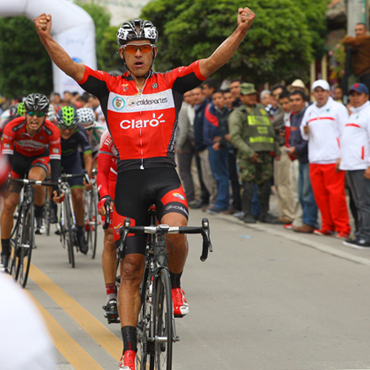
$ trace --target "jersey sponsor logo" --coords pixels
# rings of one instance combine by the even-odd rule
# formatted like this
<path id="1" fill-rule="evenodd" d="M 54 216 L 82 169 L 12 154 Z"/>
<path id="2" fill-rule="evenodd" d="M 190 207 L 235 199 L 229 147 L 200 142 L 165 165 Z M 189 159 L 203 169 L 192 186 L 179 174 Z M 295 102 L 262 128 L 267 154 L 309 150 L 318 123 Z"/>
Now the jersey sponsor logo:
<path id="1" fill-rule="evenodd" d="M 126 104 L 124 100 L 123 99 L 119 97 L 115 97 L 112 102 L 114 107 L 119 111 L 123 110 Z"/>
<path id="2" fill-rule="evenodd" d="M 47 147 L 47 144 L 41 143 L 43 142 L 39 142 L 32 140 L 22 140 L 20 141 L 16 141 L 16 144 L 23 148 L 25 150 L 29 150 L 31 151 L 37 149 L 43 149 Z"/>
<path id="3" fill-rule="evenodd" d="M 122 84 L 122 89 L 124 92 L 128 91 L 128 86 L 130 85 L 126 84 Z"/>
<path id="4" fill-rule="evenodd" d="M 129 120 L 125 120 L 121 121 L 120 126 L 123 129 L 128 129 L 145 128 L 149 126 L 153 127 L 157 127 L 160 123 L 164 123 L 167 122 L 163 119 L 162 119 L 164 114 L 163 113 L 156 117 L 156 113 L 153 113 L 153 118 L 150 120 L 134 120 L 136 119 Z"/>
<path id="5" fill-rule="evenodd" d="M 174 210 L 181 211 L 183 213 L 187 216 L 188 216 L 188 212 L 187 211 L 184 207 L 176 205 L 169 205 L 165 207 L 165 210 L 169 210 L 173 209 Z"/>
<path id="6" fill-rule="evenodd" d="M 165 91 L 152 94 L 142 94 L 126 96 L 116 94 L 112 92 L 109 95 L 108 106 L 108 110 L 121 113 L 132 112 L 149 111 L 166 109 L 175 107 L 174 101 L 171 88 Z"/>
<path id="7" fill-rule="evenodd" d="M 57 148 L 55 148 L 51 151 L 55 154 L 58 154 L 59 153 L 59 149 Z"/>
<path id="8" fill-rule="evenodd" d="M 158 84 L 157 83 L 153 83 L 152 86 L 153 89 L 158 88 Z"/>
<path id="9" fill-rule="evenodd" d="M 4 146 L 4 148 L 8 148 L 7 149 L 11 147 L 12 146 L 8 143 L 5 143 Z"/>
<path id="10" fill-rule="evenodd" d="M 182 200 L 185 200 L 185 197 L 182 195 L 178 193 L 173 193 L 173 195 L 172 193 L 173 197 L 178 198 Z"/>

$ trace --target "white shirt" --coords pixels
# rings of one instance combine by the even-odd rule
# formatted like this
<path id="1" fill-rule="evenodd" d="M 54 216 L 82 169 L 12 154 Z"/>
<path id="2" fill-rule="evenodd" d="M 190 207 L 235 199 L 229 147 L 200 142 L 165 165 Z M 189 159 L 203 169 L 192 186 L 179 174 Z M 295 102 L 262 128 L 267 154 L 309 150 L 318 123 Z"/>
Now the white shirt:
<path id="1" fill-rule="evenodd" d="M 37 370 L 54 370 L 56 366 L 54 355 L 54 348 L 40 314 L 26 292 L 20 288 L 8 274 L 1 272 L 0 275 L 0 370 L 28 369 Z"/>
<path id="2" fill-rule="evenodd" d="M 345 170 L 366 170 L 370 165 L 370 104 L 368 101 L 360 107 L 351 109 L 353 113 L 350 115 L 345 125 L 341 140 L 341 160 L 340 169 Z"/>
<path id="3" fill-rule="evenodd" d="M 308 148 L 308 158 L 310 163 L 321 164 L 329 164 L 336 163 L 338 158 L 340 158 L 340 142 L 343 129 L 348 117 L 348 112 L 344 105 L 336 102 L 330 97 L 324 106 L 319 108 L 316 102 L 306 109 L 300 128 L 303 139 L 309 141 Z M 309 127 L 309 133 L 307 136 L 304 132 L 304 128 L 307 124 Z"/>

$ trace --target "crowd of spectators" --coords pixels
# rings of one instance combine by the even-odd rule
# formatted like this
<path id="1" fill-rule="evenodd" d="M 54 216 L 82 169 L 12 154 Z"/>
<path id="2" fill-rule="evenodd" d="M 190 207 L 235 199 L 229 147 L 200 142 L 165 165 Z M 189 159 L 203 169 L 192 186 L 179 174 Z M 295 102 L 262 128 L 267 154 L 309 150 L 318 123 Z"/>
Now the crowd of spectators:
<path id="1" fill-rule="evenodd" d="M 337 86 L 330 87 L 329 82 L 319 79 L 310 86 L 312 97 L 308 95 L 308 89 L 301 80 L 296 80 L 287 86 L 277 84 L 258 93 L 253 84 L 237 79 L 224 83 L 221 91 L 215 79 L 209 78 L 202 86 L 186 93 L 179 116 L 177 142 L 177 153 L 179 172 L 191 208 L 200 208 L 210 214 L 230 214 L 248 223 L 262 222 L 282 225 L 285 229 L 300 233 L 312 233 L 323 236 L 335 235 L 347 245 L 358 248 L 370 248 L 370 108 L 368 87 L 362 83 L 354 83 L 348 92 L 351 101 L 346 107 L 342 102 L 343 91 Z M 276 194 L 279 214 L 275 217 L 269 212 L 269 199 L 272 192 Z M 347 205 L 346 188 L 354 223 L 354 232 L 351 237 L 350 217 Z"/>

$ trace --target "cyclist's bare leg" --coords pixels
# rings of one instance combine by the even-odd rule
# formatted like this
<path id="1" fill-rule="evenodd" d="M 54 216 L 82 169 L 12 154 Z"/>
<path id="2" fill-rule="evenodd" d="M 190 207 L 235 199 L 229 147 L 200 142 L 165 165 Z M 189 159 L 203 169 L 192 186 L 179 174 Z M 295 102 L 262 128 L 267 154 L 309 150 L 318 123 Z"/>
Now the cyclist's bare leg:
<path id="1" fill-rule="evenodd" d="M 46 190 L 44 186 L 36 185 L 34 185 L 35 192 L 34 195 L 34 202 L 36 206 L 43 206 L 45 202 L 45 200 Z M 28 175 L 28 179 L 43 181 L 46 178 L 47 174 L 43 168 L 39 167 L 32 167 L 29 172 Z"/>
<path id="2" fill-rule="evenodd" d="M 121 282 L 118 294 L 118 299 L 119 303 L 118 308 L 122 327 L 127 326 L 136 327 L 141 303 L 140 300 L 139 288 L 142 277 L 144 267 L 145 259 L 144 255 L 140 254 L 128 254 L 121 262 Z"/>
<path id="3" fill-rule="evenodd" d="M 168 254 L 169 260 L 168 267 L 170 272 L 177 274 L 181 273 L 183 271 L 186 261 L 188 253 L 188 243 L 186 235 L 182 234 L 170 234 L 165 237 L 168 238 L 167 247 L 169 255 Z M 178 213 L 169 213 L 162 217 L 161 222 L 162 224 L 166 224 L 170 226 L 187 226 L 187 221 L 186 217 Z"/>
<path id="4" fill-rule="evenodd" d="M 104 248 L 102 254 L 102 265 L 105 284 L 111 284 L 115 283 L 116 277 L 117 258 L 116 253 L 116 248 L 114 240 L 113 232 L 113 228 L 109 228 L 104 231 Z"/>
<path id="5" fill-rule="evenodd" d="M 1 239 L 9 239 L 11 235 L 11 233 L 13 226 L 13 215 L 19 200 L 19 194 L 15 192 L 10 192 L 8 196 L 4 199 L 4 203 L 3 210 L 1 214 Z"/>
<path id="6" fill-rule="evenodd" d="M 79 226 L 84 226 L 84 214 L 83 193 L 83 188 L 79 187 L 73 187 L 71 190 L 73 207 L 75 215 L 76 223 Z"/>

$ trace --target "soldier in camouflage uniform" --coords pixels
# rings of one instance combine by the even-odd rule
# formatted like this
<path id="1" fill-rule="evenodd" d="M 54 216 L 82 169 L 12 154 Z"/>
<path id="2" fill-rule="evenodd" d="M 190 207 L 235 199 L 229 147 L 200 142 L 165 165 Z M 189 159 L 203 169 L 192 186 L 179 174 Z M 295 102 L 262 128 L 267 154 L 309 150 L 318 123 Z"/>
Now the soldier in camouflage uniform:
<path id="1" fill-rule="evenodd" d="M 280 158 L 280 151 L 279 144 L 267 113 L 262 105 L 257 103 L 257 93 L 253 84 L 249 83 L 242 83 L 240 87 L 242 105 L 234 109 L 229 118 L 231 144 L 237 148 L 241 179 L 243 184 L 243 191 L 242 200 L 244 215 L 243 222 L 250 223 L 255 223 L 256 221 L 251 212 L 251 208 L 254 184 L 259 185 L 259 198 L 261 206 L 261 212 L 259 220 L 266 223 L 275 223 L 276 219 L 268 214 L 269 207 L 270 187 L 270 180 L 273 175 L 272 160 L 273 155 L 278 161 Z"/>

